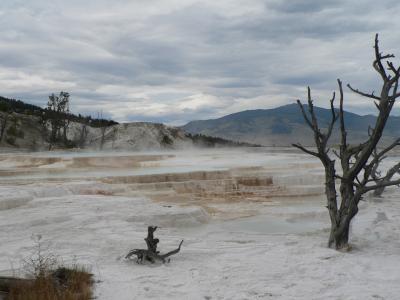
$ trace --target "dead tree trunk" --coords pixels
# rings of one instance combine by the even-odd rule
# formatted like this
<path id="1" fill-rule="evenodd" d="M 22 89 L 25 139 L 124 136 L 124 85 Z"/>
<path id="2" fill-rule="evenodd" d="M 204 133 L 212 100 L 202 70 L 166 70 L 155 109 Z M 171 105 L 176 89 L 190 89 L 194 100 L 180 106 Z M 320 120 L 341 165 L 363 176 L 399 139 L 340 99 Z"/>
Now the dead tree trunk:
<path id="1" fill-rule="evenodd" d="M 5 130 L 6 129 L 9 116 L 9 114 L 4 114 L 4 118 L 1 120 L 0 125 L 1 126 L 0 131 L 0 143 L 3 139 Z"/>
<path id="2" fill-rule="evenodd" d="M 63 122 L 64 123 L 63 126 L 63 139 L 64 145 L 67 145 L 68 143 L 68 130 L 70 122 L 70 121 L 66 115 L 65 118 Z"/>
<path id="3" fill-rule="evenodd" d="M 148 250 L 156 254 L 160 253 L 157 250 L 157 244 L 159 243 L 159 239 L 156 238 L 155 240 L 154 235 L 155 230 L 156 232 L 157 226 L 153 227 L 151 227 L 153 226 L 148 226 L 148 234 L 146 238 L 145 237 L 145 241 L 147 245 Z"/>
<path id="4" fill-rule="evenodd" d="M 158 260 L 164 263 L 167 262 L 166 258 L 175 254 L 179 253 L 183 240 L 180 243 L 177 249 L 171 251 L 165 254 L 158 254 L 161 252 L 156 249 L 160 239 L 154 238 L 154 233 L 158 227 L 148 226 L 148 234 L 145 240 L 147 245 L 147 249 L 133 249 L 127 254 L 125 258 L 128 259 L 135 255 L 137 256 L 137 262 L 141 264 L 144 260 L 153 263 Z"/>
<path id="5" fill-rule="evenodd" d="M 107 127 L 104 124 L 101 128 L 101 135 L 100 146 L 100 150 L 102 150 L 104 146 L 105 140 L 105 135 Z"/>
<path id="6" fill-rule="evenodd" d="M 379 161 L 383 159 L 385 154 L 399 144 L 399 139 L 381 151 L 377 151 L 377 145 L 380 140 L 391 111 L 396 100 L 400 95 L 398 88 L 400 73 L 400 67 L 396 68 L 388 59 L 394 57 L 392 54 L 382 55 L 379 50 L 378 35 L 375 36 L 375 60 L 372 65 L 382 79 L 382 85 L 379 97 L 371 93 L 364 93 L 348 85 L 350 90 L 364 97 L 374 99 L 378 114 L 375 124 L 367 140 L 363 143 L 354 146 L 347 143 L 347 134 L 345 124 L 343 105 L 343 95 L 342 82 L 338 79 L 338 84 L 340 96 L 339 110 L 334 109 L 335 93 L 330 101 L 331 113 L 331 121 L 326 130 L 322 132 L 315 113 L 310 88 L 308 88 L 308 112 L 300 100 L 297 101 L 305 121 L 313 132 L 316 151 L 308 150 L 300 144 L 293 144 L 293 146 L 319 159 L 325 168 L 325 191 L 331 223 L 331 230 L 328 245 L 337 249 L 348 249 L 349 233 L 351 221 L 358 212 L 358 205 L 365 193 L 389 186 L 400 184 L 400 180 L 386 180 L 374 181 L 372 173 L 376 168 Z M 340 124 L 339 128 L 341 137 L 339 153 L 329 148 L 328 143 L 337 119 Z M 335 161 L 331 157 L 332 152 L 340 161 L 342 172 L 341 176 L 336 174 Z M 340 180 L 340 202 L 337 201 L 336 179 Z M 387 70 L 383 66 L 385 61 L 391 74 L 387 74 Z"/>
<path id="7" fill-rule="evenodd" d="M 79 140 L 78 144 L 80 148 L 84 148 L 86 144 L 88 133 L 87 124 L 82 124 L 79 135 Z"/>

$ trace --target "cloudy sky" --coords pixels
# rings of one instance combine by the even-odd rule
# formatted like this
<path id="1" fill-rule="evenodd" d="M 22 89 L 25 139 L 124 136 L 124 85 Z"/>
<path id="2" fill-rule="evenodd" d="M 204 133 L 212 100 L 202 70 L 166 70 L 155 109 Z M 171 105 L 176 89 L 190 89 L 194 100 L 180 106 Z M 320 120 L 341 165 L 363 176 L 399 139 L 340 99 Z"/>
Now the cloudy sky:
<path id="1" fill-rule="evenodd" d="M 368 90 L 377 89 L 379 81 L 371 66 L 374 34 L 379 31 L 382 50 L 395 53 L 400 57 L 400 1 L 396 0 L 263 0 L 63 0 L 0 0 L 0 95 L 21 99 L 42 106 L 46 104 L 48 95 L 62 90 L 70 92 L 72 111 L 95 114 L 100 110 L 105 115 L 118 121 L 154 121 L 177 125 L 190 120 L 212 118 L 247 109 L 270 108 L 294 102 L 298 98 L 304 98 L 307 84 L 313 89 L 317 105 L 325 107 L 339 76 L 345 83 L 350 82 L 356 87 Z M 371 102 L 346 92 L 347 109 L 361 113 L 371 113 L 374 107 Z"/>

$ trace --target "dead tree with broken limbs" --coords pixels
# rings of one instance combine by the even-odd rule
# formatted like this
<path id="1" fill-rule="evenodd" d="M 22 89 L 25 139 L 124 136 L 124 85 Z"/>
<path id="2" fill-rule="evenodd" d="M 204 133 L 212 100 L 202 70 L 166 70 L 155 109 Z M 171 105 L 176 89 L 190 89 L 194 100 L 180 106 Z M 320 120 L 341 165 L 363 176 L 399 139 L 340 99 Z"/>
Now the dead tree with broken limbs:
<path id="1" fill-rule="evenodd" d="M 160 254 L 160 252 L 156 249 L 160 239 L 154 238 L 154 233 L 158 226 L 148 226 L 148 236 L 144 239 L 147 245 L 147 249 L 133 249 L 126 255 L 125 259 L 130 259 L 133 255 L 137 255 L 137 263 L 143 263 L 144 261 L 148 261 L 152 263 L 156 261 L 160 261 L 164 263 L 170 261 L 170 259 L 167 260 L 168 257 L 178 253 L 179 252 L 183 242 L 183 239 L 180 243 L 177 249 L 176 249 L 164 254 Z"/>
<path id="2" fill-rule="evenodd" d="M 339 109 L 334 109 L 335 93 L 330 101 L 331 119 L 327 128 L 322 131 L 315 112 L 310 88 L 308 86 L 308 106 L 303 105 L 299 99 L 297 102 L 306 123 L 313 133 L 316 150 L 306 148 L 300 144 L 292 144 L 297 148 L 310 155 L 317 157 L 323 165 L 325 170 L 325 192 L 327 200 L 327 207 L 330 217 L 331 227 L 328 245 L 337 249 L 348 249 L 350 223 L 358 211 L 358 205 L 360 201 L 367 192 L 374 191 L 381 188 L 400 184 L 400 179 L 394 180 L 374 179 L 372 174 L 383 157 L 392 149 L 399 144 L 399 138 L 390 145 L 378 150 L 377 146 L 381 138 L 396 99 L 400 97 L 398 89 L 400 74 L 400 67 L 396 67 L 389 59 L 394 58 L 393 54 L 382 54 L 379 49 L 378 33 L 375 38 L 375 58 L 373 62 L 373 67 L 382 80 L 380 94 L 362 92 L 348 84 L 348 88 L 354 93 L 373 100 L 378 111 L 378 115 L 366 141 L 357 145 L 350 144 L 347 138 L 345 119 L 343 107 L 343 92 L 342 83 L 338 78 L 339 100 Z M 339 120 L 340 146 L 338 151 L 330 149 L 328 143 L 337 122 Z M 342 171 L 340 176 L 337 172 L 332 154 L 338 158 Z M 336 185 L 336 179 L 340 182 L 339 188 L 340 202 L 338 196 Z"/>

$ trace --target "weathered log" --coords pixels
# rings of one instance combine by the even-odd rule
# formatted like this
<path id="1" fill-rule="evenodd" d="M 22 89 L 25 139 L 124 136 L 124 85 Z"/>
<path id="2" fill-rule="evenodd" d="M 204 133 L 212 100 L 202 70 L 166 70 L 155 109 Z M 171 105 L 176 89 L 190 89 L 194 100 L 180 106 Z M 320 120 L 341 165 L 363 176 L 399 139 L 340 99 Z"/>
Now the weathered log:
<path id="1" fill-rule="evenodd" d="M 167 253 L 161 255 L 150 250 L 146 249 L 134 249 L 129 252 L 126 256 L 125 258 L 128 259 L 132 256 L 135 255 L 137 256 L 137 263 L 141 263 L 145 260 L 147 260 L 153 263 L 158 260 L 164 263 L 169 261 L 171 260 L 166 260 L 167 257 L 171 256 L 180 252 L 180 249 L 183 242 L 183 239 L 179 244 L 178 248 Z"/>
<path id="2" fill-rule="evenodd" d="M 138 256 L 137 257 L 136 263 L 141 263 L 145 260 L 150 261 L 152 264 L 156 261 L 160 261 L 164 263 L 171 261 L 168 259 L 167 261 L 166 258 L 178 253 L 180 250 L 183 240 L 180 243 L 177 249 L 171 251 L 164 254 L 158 254 L 161 252 L 157 250 L 157 245 L 160 239 L 154 238 L 154 233 L 158 227 L 148 226 L 148 234 L 145 239 L 148 249 L 134 249 L 130 251 L 125 257 L 125 259 L 130 259 L 134 255 Z"/>

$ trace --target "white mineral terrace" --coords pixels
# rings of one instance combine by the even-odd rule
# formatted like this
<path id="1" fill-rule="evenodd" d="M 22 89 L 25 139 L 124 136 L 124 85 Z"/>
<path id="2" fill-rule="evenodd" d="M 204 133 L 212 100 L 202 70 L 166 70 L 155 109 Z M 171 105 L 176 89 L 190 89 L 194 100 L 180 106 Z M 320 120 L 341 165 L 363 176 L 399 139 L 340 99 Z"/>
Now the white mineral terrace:
<path id="1" fill-rule="evenodd" d="M 111 153 L 54 152 L 48 153 L 0 153 L 0 275 L 23 275 L 23 260 L 30 256 L 34 247 L 32 236 L 40 234 L 48 251 L 58 256 L 66 263 L 75 262 L 89 266 L 98 281 L 95 293 L 97 299 L 399 299 L 400 289 L 400 206 L 399 191 L 395 188 L 388 189 L 384 198 L 378 199 L 368 196 L 362 204 L 351 231 L 352 253 L 341 253 L 326 247 L 329 230 L 329 221 L 324 199 L 323 170 L 317 160 L 289 149 L 243 148 L 244 149 L 140 153 L 123 152 Z M 156 235 L 160 240 L 159 248 L 163 253 L 172 250 L 184 238 L 181 252 L 173 256 L 170 263 L 141 264 L 123 259 L 130 249 L 145 247 L 144 239 L 148 225 L 159 225 Z"/>

